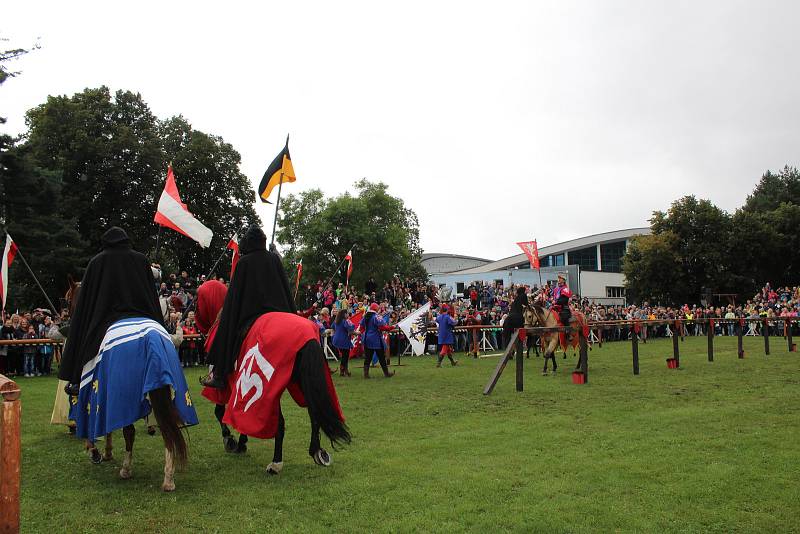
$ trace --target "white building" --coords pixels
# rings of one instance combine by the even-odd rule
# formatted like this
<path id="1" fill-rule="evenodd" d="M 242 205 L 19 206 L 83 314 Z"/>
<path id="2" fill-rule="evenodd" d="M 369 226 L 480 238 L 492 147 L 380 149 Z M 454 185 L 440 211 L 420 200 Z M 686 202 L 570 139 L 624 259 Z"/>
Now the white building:
<path id="1" fill-rule="evenodd" d="M 501 283 L 506 286 L 513 284 L 539 285 L 548 281 L 555 281 L 559 272 L 566 272 L 569 285 L 573 292 L 592 301 L 607 304 L 621 304 L 625 303 L 624 277 L 621 271 L 621 262 L 630 239 L 635 236 L 650 234 L 650 228 L 642 227 L 602 233 L 539 248 L 541 271 L 532 270 L 525 253 L 494 261 L 462 256 L 440 254 L 432 255 L 432 261 L 427 264 L 423 255 L 423 263 L 431 279 L 437 284 L 450 286 L 455 293 L 461 293 L 473 282 L 477 281 Z M 468 268 L 459 268 L 465 262 L 485 262 Z M 455 265 L 456 269 L 444 271 L 449 265 Z"/>

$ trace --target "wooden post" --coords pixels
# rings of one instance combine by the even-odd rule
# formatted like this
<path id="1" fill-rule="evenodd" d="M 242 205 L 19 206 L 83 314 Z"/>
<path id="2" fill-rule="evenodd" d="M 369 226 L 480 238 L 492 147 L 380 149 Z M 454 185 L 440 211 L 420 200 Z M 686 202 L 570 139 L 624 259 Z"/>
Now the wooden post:
<path id="1" fill-rule="evenodd" d="M 766 318 L 763 320 L 764 325 L 763 328 L 763 332 L 765 351 L 765 355 L 770 355 L 769 338 L 769 324 Z"/>
<path id="2" fill-rule="evenodd" d="M 639 375 L 639 363 L 638 340 L 638 324 L 634 323 L 631 329 L 632 352 L 633 366 L 633 375 Z"/>
<path id="3" fill-rule="evenodd" d="M 523 385 L 524 379 L 523 375 L 524 371 L 524 361 L 522 347 L 522 343 L 519 337 L 520 332 L 525 332 L 525 329 L 520 329 L 514 332 L 514 346 L 516 350 L 516 391 L 521 392 L 523 391 Z"/>
<path id="4" fill-rule="evenodd" d="M 708 324 L 708 330 L 707 334 L 708 340 L 708 362 L 714 362 L 713 345 L 714 332 L 715 324 L 714 319 L 709 319 Z"/>
<path id="5" fill-rule="evenodd" d="M 21 458 L 20 435 L 21 404 L 19 399 L 21 392 L 17 384 L 4 376 L 0 374 L 0 393 L 2 397 L 0 405 L 0 532 L 19 532 L 20 526 L 20 472 Z"/>
<path id="6" fill-rule="evenodd" d="M 492 392 L 498 381 L 509 359 L 511 352 L 515 347 L 515 340 L 513 336 L 506 348 L 505 351 L 492 374 L 489 381 L 485 387 L 483 394 L 488 395 Z"/>
<path id="7" fill-rule="evenodd" d="M 743 360 L 744 356 L 743 341 L 743 336 L 744 318 L 739 318 L 737 325 L 737 344 L 738 358 Z"/>
<path id="8" fill-rule="evenodd" d="M 582 328 L 578 327 L 579 333 L 579 354 L 581 369 L 584 379 L 584 384 L 588 384 L 588 341 L 584 335 Z"/>
<path id="9" fill-rule="evenodd" d="M 681 327 L 680 321 L 676 321 L 675 324 L 676 330 L 673 334 L 672 338 L 673 350 L 673 357 L 676 361 L 677 366 L 680 367 L 679 345 L 679 341 L 678 337 L 679 337 L 678 331 Z"/>
<path id="10" fill-rule="evenodd" d="M 787 334 L 788 350 L 789 352 L 793 352 L 792 326 L 791 322 L 791 318 L 787 317 L 785 319 L 786 330 Z"/>

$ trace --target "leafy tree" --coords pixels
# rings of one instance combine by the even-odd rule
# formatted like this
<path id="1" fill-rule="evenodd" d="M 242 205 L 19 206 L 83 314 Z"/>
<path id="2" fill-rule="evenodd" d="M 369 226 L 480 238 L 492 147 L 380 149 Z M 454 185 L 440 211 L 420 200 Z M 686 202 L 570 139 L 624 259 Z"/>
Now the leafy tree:
<path id="1" fill-rule="evenodd" d="M 36 167 L 24 148 L 16 147 L 0 154 L 0 164 L 3 194 L 0 208 L 8 231 L 24 255 L 48 295 L 55 305 L 59 307 L 59 296 L 64 294 L 67 286 L 67 275 L 75 272 L 75 265 L 85 265 L 88 260 L 87 244 L 77 232 L 75 219 L 65 219 L 59 213 L 57 207 L 60 194 L 60 182 L 54 175 Z M 17 260 L 13 263 L 9 272 L 9 294 L 7 310 L 50 307 L 21 261 Z"/>
<path id="2" fill-rule="evenodd" d="M 664 305 L 699 301 L 704 289 L 723 293 L 732 289 L 734 279 L 728 268 L 729 251 L 728 247 L 731 224 L 730 216 L 707 200 L 698 200 L 693 196 L 688 196 L 673 202 L 667 213 L 655 211 L 651 220 L 652 235 L 637 239 L 637 247 L 626 256 L 624 265 L 627 287 L 644 299 L 650 297 L 663 300 Z M 667 276 L 662 272 L 665 268 L 677 270 L 681 275 Z M 670 260 L 668 266 L 661 263 Z"/>
<path id="3" fill-rule="evenodd" d="M 259 220 L 252 205 L 254 197 L 248 181 L 239 170 L 240 156 L 232 146 L 219 137 L 194 130 L 182 116 L 159 121 L 138 93 L 118 91 L 112 96 L 107 87 L 86 90 L 72 96 L 49 97 L 47 101 L 27 114 L 29 129 L 25 145 L 37 165 L 56 176 L 62 185 L 58 210 L 62 218 L 76 218 L 78 231 L 88 242 L 86 253 L 99 249 L 100 237 L 109 226 L 118 225 L 127 230 L 137 250 L 155 254 L 157 240 L 160 246 L 157 260 L 196 274 L 206 272 L 212 265 L 233 233 L 248 222 Z M 216 234 L 210 247 L 204 250 L 191 240 L 169 229 L 159 230 L 152 220 L 164 185 L 168 161 L 173 162 L 178 188 L 193 214 Z M 226 261 L 218 272 L 227 275 Z"/>
<path id="4" fill-rule="evenodd" d="M 743 210 L 750 212 L 765 212 L 775 210 L 783 203 L 800 205 L 800 171 L 796 168 L 787 165 L 777 174 L 768 171 L 764 174 L 751 195 L 748 196 Z"/>
<path id="5" fill-rule="evenodd" d="M 425 277 L 425 272 L 420 263 L 419 226 L 416 214 L 405 206 L 402 199 L 389 195 L 385 183 L 375 183 L 363 179 L 355 183 L 356 196 L 346 193 L 326 200 L 320 190 L 312 190 L 296 195 L 288 195 L 281 203 L 278 220 L 280 229 L 275 240 L 286 247 L 284 257 L 289 273 L 297 261 L 302 257 L 305 280 L 325 279 L 335 274 L 334 281 L 345 281 L 344 265 L 338 272 L 334 272 L 347 252 L 352 246 L 355 266 L 351 280 L 352 286 L 362 289 L 368 278 L 373 277 L 378 282 L 388 281 L 395 273 L 405 276 Z"/>

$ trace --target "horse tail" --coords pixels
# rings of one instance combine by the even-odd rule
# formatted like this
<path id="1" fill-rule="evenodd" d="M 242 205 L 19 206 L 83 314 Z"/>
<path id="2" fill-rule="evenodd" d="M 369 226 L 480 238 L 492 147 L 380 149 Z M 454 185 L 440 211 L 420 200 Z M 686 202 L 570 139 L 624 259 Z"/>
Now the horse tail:
<path id="1" fill-rule="evenodd" d="M 186 465 L 188 458 L 187 445 L 181 427 L 182 422 L 177 410 L 172 401 L 171 390 L 170 386 L 163 386 L 149 392 L 149 399 L 156 419 L 161 431 L 165 446 L 171 453 L 174 460 L 177 466 L 182 467 Z"/>
<path id="2" fill-rule="evenodd" d="M 340 418 L 328 385 L 328 378 L 329 372 L 321 346 L 316 340 L 311 340 L 304 345 L 298 353 L 297 362 L 301 388 L 311 416 L 325 434 L 331 441 L 332 446 L 339 444 L 349 444 L 351 440 L 351 435 L 347 426 Z"/>

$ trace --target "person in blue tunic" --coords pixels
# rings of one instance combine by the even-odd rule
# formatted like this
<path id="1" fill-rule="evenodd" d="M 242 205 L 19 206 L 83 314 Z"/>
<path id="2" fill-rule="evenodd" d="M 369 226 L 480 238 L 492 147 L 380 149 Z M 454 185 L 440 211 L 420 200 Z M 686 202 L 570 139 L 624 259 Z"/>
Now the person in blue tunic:
<path id="1" fill-rule="evenodd" d="M 340 376 L 351 376 L 348 366 L 349 362 L 349 355 L 352 348 L 352 334 L 355 327 L 349 319 L 349 311 L 346 309 L 341 309 L 337 314 L 336 318 L 332 325 L 334 330 L 332 344 L 339 358 L 340 362 L 339 372 Z"/>
<path id="2" fill-rule="evenodd" d="M 385 320 L 378 314 L 379 306 L 377 303 L 372 303 L 363 318 L 360 324 L 363 338 L 364 351 L 364 378 L 368 380 L 370 364 L 373 355 L 376 355 L 384 374 L 384 376 L 388 378 L 394 375 L 394 371 L 389 371 L 385 357 L 386 345 L 382 332 L 391 330 L 395 327 L 387 324 Z"/>
<path id="3" fill-rule="evenodd" d="M 443 305 L 436 319 L 438 326 L 438 343 L 441 347 L 436 367 L 440 367 L 445 356 L 447 356 L 453 366 L 457 365 L 458 361 L 453 359 L 453 346 L 455 342 L 454 331 L 454 327 L 459 323 L 449 314 L 449 306 Z"/>

